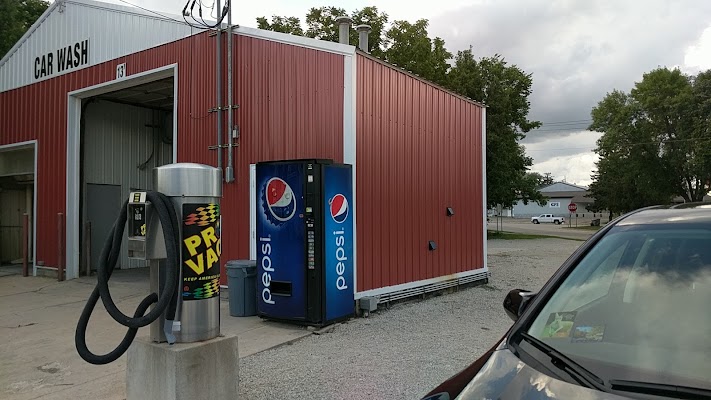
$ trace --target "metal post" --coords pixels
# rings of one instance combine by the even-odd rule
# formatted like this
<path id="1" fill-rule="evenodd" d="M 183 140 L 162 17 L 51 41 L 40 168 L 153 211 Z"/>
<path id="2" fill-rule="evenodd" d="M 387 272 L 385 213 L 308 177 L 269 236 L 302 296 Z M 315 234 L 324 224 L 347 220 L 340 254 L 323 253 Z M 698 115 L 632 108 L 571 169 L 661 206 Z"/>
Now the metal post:
<path id="1" fill-rule="evenodd" d="M 24 212 L 22 220 L 22 242 L 23 264 L 22 270 L 23 274 L 23 278 L 28 276 L 28 256 L 29 258 L 28 244 L 29 217 L 30 216 Z"/>
<path id="2" fill-rule="evenodd" d="M 232 21 L 231 16 L 232 12 L 231 5 L 231 0 L 227 0 L 228 8 L 227 47 L 228 45 L 227 54 L 228 94 L 228 122 L 227 126 L 228 140 L 228 144 L 227 148 L 228 154 L 228 165 L 225 172 L 225 181 L 230 182 L 234 181 L 233 154 L 232 142 L 233 118 L 232 79 L 232 29 Z"/>
<path id="3" fill-rule="evenodd" d="M 221 42 L 221 33 L 222 25 L 221 21 L 217 28 L 216 43 L 216 86 L 217 130 L 217 168 L 222 169 L 222 160 L 223 156 L 222 151 L 222 65 Z M 218 19 L 222 14 L 222 12 L 220 0 L 216 0 L 216 7 L 218 14 Z"/>
<path id="4" fill-rule="evenodd" d="M 58 275 L 58 281 L 63 281 L 64 276 L 64 241 L 63 218 L 63 213 L 58 213 L 57 223 L 58 241 L 58 261 L 57 265 Z"/>

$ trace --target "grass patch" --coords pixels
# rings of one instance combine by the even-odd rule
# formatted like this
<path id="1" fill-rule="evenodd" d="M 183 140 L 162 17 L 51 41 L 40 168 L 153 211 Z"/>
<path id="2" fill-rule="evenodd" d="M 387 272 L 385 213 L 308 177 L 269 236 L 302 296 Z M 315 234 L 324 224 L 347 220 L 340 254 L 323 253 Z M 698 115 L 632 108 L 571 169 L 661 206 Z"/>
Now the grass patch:
<path id="1" fill-rule="evenodd" d="M 574 229 L 592 231 L 596 231 L 600 230 L 603 226 L 596 226 L 584 225 L 580 225 L 578 226 L 572 226 L 569 228 L 567 229 Z"/>
<path id="2" fill-rule="evenodd" d="M 584 240 L 551 235 L 533 234 L 516 233 L 512 232 L 498 231 L 487 230 L 487 239 L 519 240 L 549 239 L 554 238 L 559 239 L 579 241 L 584 241 Z"/>
<path id="3" fill-rule="evenodd" d="M 542 239 L 549 238 L 552 236 L 534 234 L 512 233 L 514 232 L 497 231 L 487 230 L 487 237 L 493 239 L 519 240 L 530 239 Z"/>

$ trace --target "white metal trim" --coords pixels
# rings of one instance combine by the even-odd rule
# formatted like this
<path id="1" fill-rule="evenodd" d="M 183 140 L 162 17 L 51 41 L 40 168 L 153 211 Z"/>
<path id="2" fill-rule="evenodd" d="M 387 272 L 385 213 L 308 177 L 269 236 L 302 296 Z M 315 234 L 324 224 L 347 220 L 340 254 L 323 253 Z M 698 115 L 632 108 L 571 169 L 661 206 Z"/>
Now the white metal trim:
<path id="1" fill-rule="evenodd" d="M 328 52 L 346 55 L 354 55 L 356 51 L 355 46 L 300 36 L 260 29 L 239 26 L 232 31 L 239 35 L 261 39 L 313 49 Z"/>
<path id="2" fill-rule="evenodd" d="M 458 278 L 462 278 L 474 275 L 484 274 L 488 275 L 489 270 L 485 267 L 449 275 L 412 282 L 369 290 L 363 292 L 355 293 L 355 299 L 357 300 L 364 297 L 371 296 L 377 296 L 396 292 L 409 289 L 416 288 L 436 283 L 450 281 Z"/>
<path id="3" fill-rule="evenodd" d="M 39 145 L 37 140 L 33 140 L 34 144 L 35 155 L 34 164 L 35 172 L 33 186 L 33 253 L 33 276 L 36 276 L 37 268 L 37 217 L 38 185 L 38 149 Z"/>
<path id="4" fill-rule="evenodd" d="M 174 90 L 173 97 L 174 95 L 173 106 L 173 136 L 172 157 L 173 163 L 178 163 L 178 156 L 177 147 L 178 141 L 178 111 L 179 75 L 179 66 L 177 63 L 173 65 L 173 78 L 174 76 L 173 84 Z"/>
<path id="5" fill-rule="evenodd" d="M 481 127 L 482 131 L 481 136 L 482 146 L 482 172 L 481 170 L 482 178 L 482 195 L 483 201 L 482 205 L 483 219 L 483 256 L 484 268 L 488 270 L 488 250 L 487 227 L 487 178 L 486 141 L 487 137 L 486 132 L 486 108 L 482 108 L 482 118 Z"/>
<path id="6" fill-rule="evenodd" d="M 257 260 L 256 233 L 256 164 L 251 163 L 250 166 L 250 260 Z"/>
<path id="7" fill-rule="evenodd" d="M 32 221 L 33 229 L 32 248 L 33 252 L 32 257 L 32 275 L 36 277 L 37 267 L 37 259 L 36 255 L 37 251 L 37 192 L 38 170 L 38 140 L 37 139 L 26 141 L 3 145 L 0 145 L 0 150 L 10 149 L 14 147 L 19 147 L 32 146 L 34 150 L 34 168 L 33 191 L 33 200 Z"/>
<path id="8" fill-rule="evenodd" d="M 353 228 L 353 261 L 354 293 L 357 293 L 357 284 L 358 280 L 357 269 L 357 199 L 356 180 L 357 176 L 356 155 L 357 148 L 356 134 L 357 96 L 356 98 L 357 82 L 356 69 L 357 61 L 355 55 L 346 55 L 344 58 L 344 102 L 343 125 L 343 155 L 344 163 L 352 165 L 352 214 L 354 219 Z"/>
<path id="9" fill-rule="evenodd" d="M 68 95 L 81 99 L 91 97 L 113 91 L 120 90 L 151 82 L 158 80 L 167 78 L 172 76 L 176 78 L 175 85 L 177 85 L 177 62 L 154 69 L 127 76 L 119 80 L 112 80 L 84 88 L 69 92 Z M 121 63 L 118 59 L 109 62 Z"/>
<path id="10" fill-rule="evenodd" d="M 67 129 L 66 182 L 66 216 L 65 221 L 70 221 L 74 222 L 79 220 L 79 198 L 80 193 L 79 186 L 79 171 L 80 163 L 79 156 L 80 138 L 78 134 L 80 125 L 81 105 L 81 98 L 70 93 L 67 93 Z M 68 280 L 78 277 L 79 269 L 79 228 L 77 223 L 66 223 L 65 234 L 65 260 L 65 279 Z"/>
<path id="11" fill-rule="evenodd" d="M 78 221 L 79 213 L 80 184 L 79 179 L 80 155 L 80 147 L 79 124 L 81 115 L 81 99 L 91 97 L 113 91 L 119 90 L 170 77 L 174 77 L 174 92 L 177 93 L 177 86 L 179 85 L 177 64 L 172 64 L 128 76 L 119 80 L 108 81 L 92 86 L 80 89 L 67 93 L 67 129 L 66 188 L 66 204 L 65 271 L 67 280 L 79 277 L 79 229 L 78 224 L 67 221 Z M 173 152 L 174 162 L 177 162 L 177 123 L 174 123 L 173 132 Z M 173 106 L 174 112 L 174 122 L 177 121 L 177 108 L 178 100 L 176 95 Z"/>

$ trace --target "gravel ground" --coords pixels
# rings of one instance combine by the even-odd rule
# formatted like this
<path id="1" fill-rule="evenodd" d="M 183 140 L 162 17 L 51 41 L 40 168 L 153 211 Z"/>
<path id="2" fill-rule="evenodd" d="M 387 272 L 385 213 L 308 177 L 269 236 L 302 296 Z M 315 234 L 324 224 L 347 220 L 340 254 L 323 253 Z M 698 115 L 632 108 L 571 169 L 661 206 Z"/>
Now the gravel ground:
<path id="1" fill-rule="evenodd" d="M 390 309 L 380 309 L 366 318 L 358 318 L 336 326 L 330 333 L 310 336 L 297 342 L 240 359 L 240 398 L 248 400 L 273 399 L 359 399 L 377 398 L 398 399 L 418 399 L 438 384 L 461 370 L 489 348 L 502 336 L 512 323 L 503 311 L 502 302 L 507 291 L 513 288 L 538 290 L 563 262 L 583 242 L 557 239 L 539 239 L 535 240 L 489 240 L 489 262 L 492 278 L 489 284 L 465 289 L 457 292 L 423 300 L 393 305 Z"/>

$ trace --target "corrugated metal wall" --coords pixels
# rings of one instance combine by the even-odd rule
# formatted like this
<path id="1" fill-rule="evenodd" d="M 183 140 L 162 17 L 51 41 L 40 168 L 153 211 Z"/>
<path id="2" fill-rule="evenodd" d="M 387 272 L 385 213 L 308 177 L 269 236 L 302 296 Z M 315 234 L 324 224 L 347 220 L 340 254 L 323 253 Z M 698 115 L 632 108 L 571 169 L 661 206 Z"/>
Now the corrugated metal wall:
<path id="1" fill-rule="evenodd" d="M 83 203 L 87 204 L 86 184 L 102 184 L 119 185 L 121 189 L 120 202 L 127 199 L 131 190 L 153 190 L 153 167 L 172 163 L 172 146 L 161 141 L 162 133 L 146 125 L 164 125 L 167 112 L 104 101 L 91 102 L 85 110 L 84 153 L 83 169 L 84 173 L 83 191 Z M 129 260 L 124 247 L 118 265 L 123 268 L 144 266 L 147 264 L 138 260 Z M 166 125 L 165 129 L 171 129 L 170 137 L 172 137 L 172 127 Z M 88 220 L 85 206 L 84 219 Z M 124 246 L 127 235 L 124 233 Z M 95 264 L 92 268 L 97 269 Z"/>
<path id="2" fill-rule="evenodd" d="M 482 144 L 482 108 L 392 67 L 360 54 L 357 58 L 357 198 L 358 292 L 439 277 L 484 267 L 483 253 Z M 427 250 L 430 239 L 438 245 L 435 251 Z M 454 216 L 446 216 L 446 207 L 454 207 Z"/>
<path id="3" fill-rule="evenodd" d="M 234 119 L 240 128 L 239 146 L 234 150 L 236 182 L 225 185 L 223 201 L 223 265 L 226 260 L 249 257 L 249 164 L 262 160 L 312 157 L 331 158 L 340 162 L 343 157 L 343 56 L 254 38 L 234 36 L 234 100 L 239 106 Z M 216 144 L 216 115 L 207 111 L 215 106 L 215 37 L 204 33 L 22 88 L 0 93 L 0 145 L 38 139 L 38 172 L 37 259 L 53 267 L 57 262 L 57 241 L 56 216 L 58 212 L 65 213 L 66 179 L 66 162 L 67 92 L 114 80 L 116 64 L 125 62 L 130 75 L 178 62 L 178 160 L 216 165 L 216 153 L 207 147 Z"/>
<path id="4" fill-rule="evenodd" d="M 235 101 L 239 106 L 234 119 L 240 130 L 240 142 L 234 153 L 236 182 L 225 186 L 222 212 L 227 221 L 223 229 L 228 229 L 231 237 L 223 247 L 223 259 L 249 258 L 250 234 L 249 208 L 250 204 L 249 165 L 260 161 L 295 158 L 331 158 L 338 162 L 343 161 L 344 63 L 344 56 L 241 36 L 237 36 L 235 47 Z M 190 145 L 186 146 L 181 144 L 180 149 L 192 149 Z"/>

